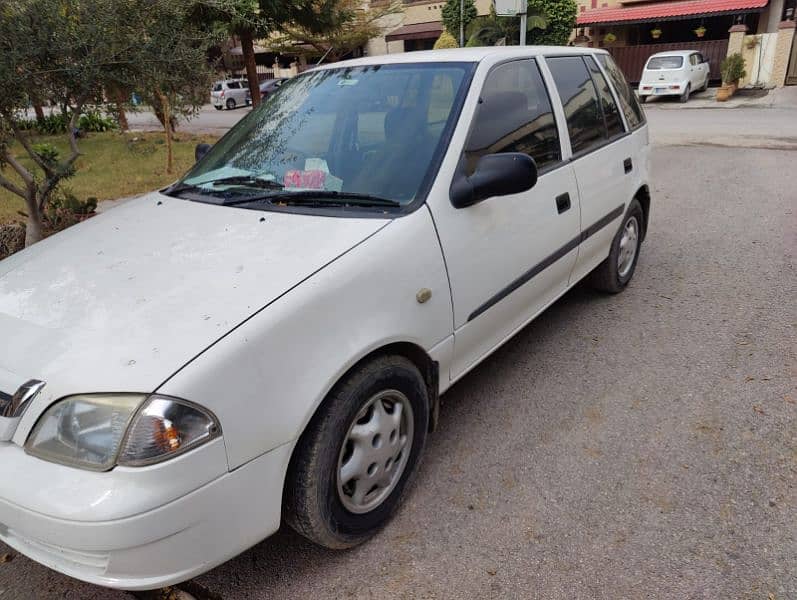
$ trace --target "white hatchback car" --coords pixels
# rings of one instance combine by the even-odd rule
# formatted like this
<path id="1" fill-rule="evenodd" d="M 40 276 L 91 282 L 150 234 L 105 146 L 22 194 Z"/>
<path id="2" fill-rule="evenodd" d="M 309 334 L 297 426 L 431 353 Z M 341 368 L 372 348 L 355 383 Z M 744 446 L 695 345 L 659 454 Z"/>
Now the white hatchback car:
<path id="1" fill-rule="evenodd" d="M 0 263 L 0 509 L 0 539 L 30 557 L 76 578 L 116 588 L 149 589 L 188 579 L 221 563 L 278 530 L 282 519 L 319 545 L 342 549 L 362 542 L 380 530 L 408 492 L 429 432 L 436 426 L 440 395 L 582 278 L 613 294 L 626 288 L 634 273 L 650 216 L 648 133 L 643 112 L 614 62 L 604 50 L 552 47 L 449 49 L 372 57 L 319 67 L 285 83 L 216 144 L 180 182 L 81 223 Z"/>
<path id="2" fill-rule="evenodd" d="M 241 106 L 248 106 L 251 102 L 251 96 L 247 80 L 243 79 L 232 79 L 230 80 L 218 81 L 214 83 L 211 92 L 211 103 L 217 110 L 221 110 L 226 107 L 229 111 Z"/>
<path id="3" fill-rule="evenodd" d="M 694 51 L 670 51 L 651 55 L 645 65 L 638 89 L 640 99 L 644 102 L 651 96 L 678 96 L 681 102 L 687 102 L 692 92 L 699 91 L 704 91 L 708 88 L 710 75 L 710 66 L 708 61 L 701 53 Z"/>

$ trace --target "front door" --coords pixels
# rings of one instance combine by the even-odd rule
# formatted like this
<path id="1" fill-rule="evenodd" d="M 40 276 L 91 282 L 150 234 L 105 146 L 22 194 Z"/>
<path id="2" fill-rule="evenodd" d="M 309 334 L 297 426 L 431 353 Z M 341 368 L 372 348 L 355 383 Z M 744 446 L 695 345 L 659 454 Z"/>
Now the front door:
<path id="1" fill-rule="evenodd" d="M 522 152 L 534 157 L 539 169 L 538 183 L 530 190 L 519 194 L 490 198 L 469 208 L 455 209 L 446 198 L 436 198 L 430 205 L 436 223 L 448 270 L 453 301 L 455 338 L 454 359 L 450 377 L 456 379 L 565 291 L 576 257 L 579 232 L 579 198 L 572 166 L 563 162 L 557 126 L 537 62 L 532 58 L 498 64 L 487 74 L 473 124 L 462 152 L 465 168 L 470 175 L 483 155 L 504 152 Z"/>

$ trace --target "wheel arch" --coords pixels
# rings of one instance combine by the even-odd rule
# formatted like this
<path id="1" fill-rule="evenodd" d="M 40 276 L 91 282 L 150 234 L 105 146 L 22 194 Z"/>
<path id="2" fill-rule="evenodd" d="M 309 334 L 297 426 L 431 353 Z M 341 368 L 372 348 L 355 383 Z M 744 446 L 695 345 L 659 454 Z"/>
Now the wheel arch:
<path id="1" fill-rule="evenodd" d="M 639 241 L 644 241 L 648 228 L 650 213 L 650 209 L 651 199 L 648 185 L 646 184 L 640 187 L 635 194 L 634 197 L 641 205 L 643 213 L 643 224 L 641 240 Z"/>

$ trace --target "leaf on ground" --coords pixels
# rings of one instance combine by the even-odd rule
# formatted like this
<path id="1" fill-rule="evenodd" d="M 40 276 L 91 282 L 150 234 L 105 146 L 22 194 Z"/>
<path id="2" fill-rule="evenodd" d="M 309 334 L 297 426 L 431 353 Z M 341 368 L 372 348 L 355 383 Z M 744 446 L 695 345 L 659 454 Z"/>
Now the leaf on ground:
<path id="1" fill-rule="evenodd" d="M 748 376 L 745 378 L 745 382 L 755 381 L 755 377 L 749 376 Z"/>
<path id="2" fill-rule="evenodd" d="M 4 554 L 0 554 L 0 564 L 3 563 L 7 563 L 12 561 L 14 557 L 14 555 L 10 553 L 2 553 Z"/>
<path id="3" fill-rule="evenodd" d="M 753 410 L 758 413 L 764 415 L 766 414 L 763 408 L 757 405 L 753 405 Z"/>

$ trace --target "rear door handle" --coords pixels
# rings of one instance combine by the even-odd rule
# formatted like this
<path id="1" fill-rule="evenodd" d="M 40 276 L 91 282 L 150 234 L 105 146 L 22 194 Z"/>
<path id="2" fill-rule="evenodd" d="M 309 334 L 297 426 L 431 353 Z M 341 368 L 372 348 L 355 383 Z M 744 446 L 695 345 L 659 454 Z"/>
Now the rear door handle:
<path id="1" fill-rule="evenodd" d="M 627 174 L 631 172 L 633 168 L 632 158 L 626 158 L 623 163 L 625 173 Z"/>
<path id="2" fill-rule="evenodd" d="M 571 203 L 569 193 L 565 193 L 556 197 L 556 202 L 558 213 L 560 214 L 566 211 L 571 208 Z"/>

